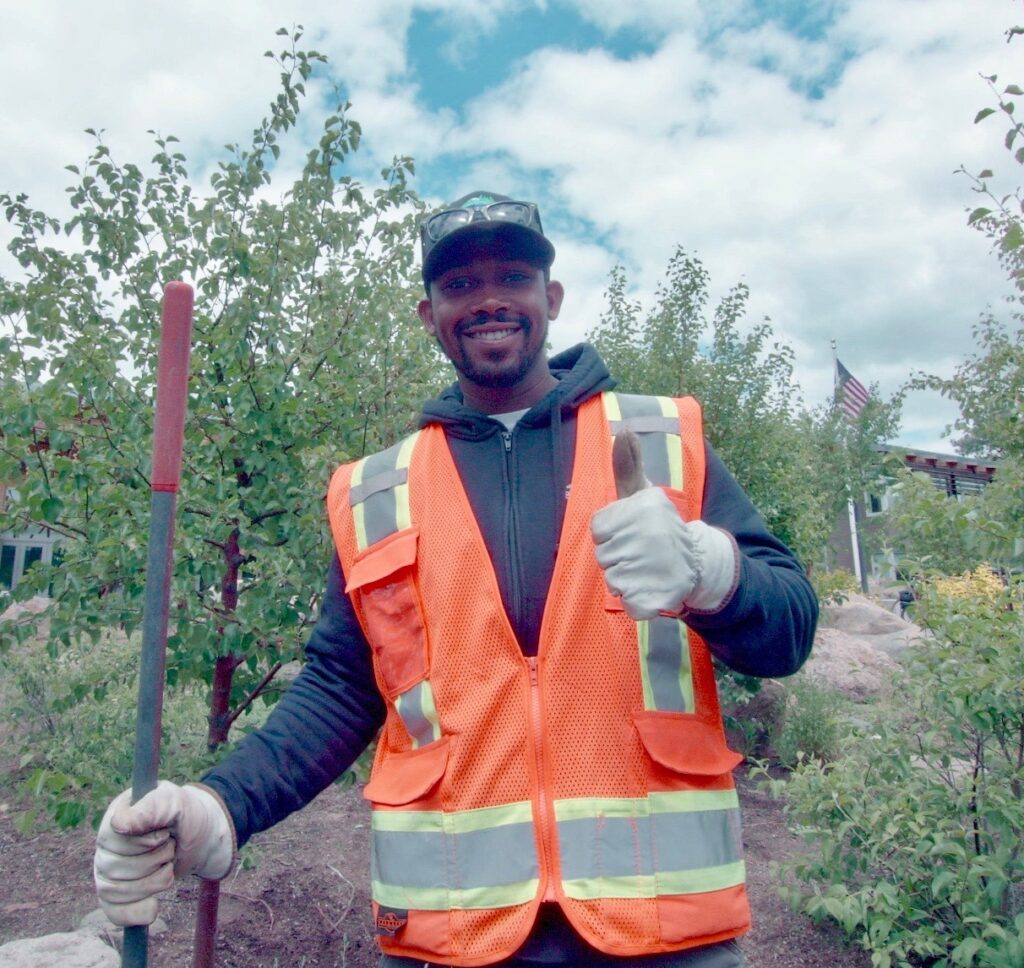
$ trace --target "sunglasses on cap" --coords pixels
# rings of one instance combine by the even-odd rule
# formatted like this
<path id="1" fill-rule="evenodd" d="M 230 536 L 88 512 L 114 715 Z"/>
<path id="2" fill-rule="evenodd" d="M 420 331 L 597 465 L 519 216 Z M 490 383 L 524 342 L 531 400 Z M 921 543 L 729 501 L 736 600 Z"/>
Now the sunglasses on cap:
<path id="1" fill-rule="evenodd" d="M 453 208 L 435 214 L 422 223 L 421 232 L 425 241 L 436 243 L 453 232 L 479 220 L 508 223 L 523 226 L 543 235 L 538 208 L 534 203 L 506 200 L 478 206 Z"/>

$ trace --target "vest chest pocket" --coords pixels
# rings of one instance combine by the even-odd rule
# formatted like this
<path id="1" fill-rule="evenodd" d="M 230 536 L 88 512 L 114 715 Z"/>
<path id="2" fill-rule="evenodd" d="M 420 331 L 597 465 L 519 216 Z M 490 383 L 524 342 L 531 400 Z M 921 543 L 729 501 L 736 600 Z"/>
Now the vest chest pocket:
<path id="1" fill-rule="evenodd" d="M 417 528 L 408 528 L 393 534 L 368 548 L 356 557 L 345 590 L 352 596 L 363 619 L 367 636 L 374 653 L 387 698 L 392 699 L 426 678 L 429 667 L 429 650 L 421 600 L 415 579 L 415 569 L 418 532 Z"/>
<path id="2" fill-rule="evenodd" d="M 692 715 L 667 712 L 646 712 L 634 712 L 633 721 L 645 750 L 654 763 L 672 773 L 705 777 L 717 777 L 728 773 L 743 761 L 743 757 L 728 748 L 723 733 L 712 725 Z"/>

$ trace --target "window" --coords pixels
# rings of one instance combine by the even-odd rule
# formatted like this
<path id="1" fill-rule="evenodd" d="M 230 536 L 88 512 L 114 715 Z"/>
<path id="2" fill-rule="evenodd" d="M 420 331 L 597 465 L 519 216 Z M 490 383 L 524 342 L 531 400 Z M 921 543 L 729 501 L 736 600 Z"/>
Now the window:
<path id="1" fill-rule="evenodd" d="M 23 574 L 27 572 L 34 564 L 42 559 L 43 555 L 43 547 L 38 545 L 26 547 L 24 557 Z"/>
<path id="2" fill-rule="evenodd" d="M 5 544 L 0 551 L 0 585 L 11 589 L 13 585 L 13 577 L 16 549 L 15 545 Z"/>

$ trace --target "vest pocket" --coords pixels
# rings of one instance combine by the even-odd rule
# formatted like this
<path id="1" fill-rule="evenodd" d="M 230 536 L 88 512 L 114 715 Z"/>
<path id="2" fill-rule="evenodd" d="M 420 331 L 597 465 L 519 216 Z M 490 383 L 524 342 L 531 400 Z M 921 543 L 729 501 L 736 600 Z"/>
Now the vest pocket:
<path id="1" fill-rule="evenodd" d="M 408 751 L 388 753 L 364 789 L 363 794 L 367 800 L 390 806 L 399 806 L 408 804 L 425 796 L 434 788 L 444 775 L 448 762 L 450 747 L 450 737 L 443 737 L 429 745 Z"/>
<path id="2" fill-rule="evenodd" d="M 743 757 L 728 748 L 722 731 L 713 725 L 690 714 L 645 711 L 634 713 L 633 721 L 647 754 L 658 764 L 675 773 L 703 776 L 718 776 L 728 773 L 743 761 Z"/>
<path id="3" fill-rule="evenodd" d="M 429 665 L 429 653 L 423 610 L 415 580 L 415 570 L 418 530 L 411 527 L 395 533 L 368 548 L 355 559 L 345 590 L 352 595 L 364 620 L 366 634 L 375 655 L 387 698 L 392 699 L 426 677 Z"/>

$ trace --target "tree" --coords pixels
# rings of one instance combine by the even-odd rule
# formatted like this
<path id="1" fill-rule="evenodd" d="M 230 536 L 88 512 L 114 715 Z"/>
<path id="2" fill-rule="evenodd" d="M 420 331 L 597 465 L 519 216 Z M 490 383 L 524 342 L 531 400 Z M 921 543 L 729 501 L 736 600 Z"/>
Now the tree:
<path id="1" fill-rule="evenodd" d="M 295 657 L 315 616 L 330 556 L 322 502 L 330 472 L 336 464 L 387 444 L 409 429 L 421 401 L 441 380 L 437 355 L 411 312 L 418 286 L 412 263 L 416 199 L 407 182 L 413 162 L 397 157 L 373 189 L 348 174 L 349 156 L 358 149 L 360 130 L 343 103 L 328 118 L 296 181 L 274 202 L 269 189 L 283 138 L 296 127 L 308 80 L 325 59 L 316 51 L 299 49 L 302 28 L 278 31 L 288 46 L 271 57 L 280 69 L 280 89 L 247 146 L 229 145 L 204 195 L 194 188 L 176 138 L 154 134 L 156 153 L 149 166 L 117 161 L 99 134 L 84 167 L 69 166 L 71 217 L 65 222 L 31 207 L 25 195 L 0 197 L 15 236 L 9 248 L 24 270 L 22 279 L 0 279 L 0 370 L 17 378 L 0 386 L 0 480 L 17 480 L 18 499 L 3 513 L 0 530 L 45 524 L 63 537 L 60 567 L 34 570 L 18 592 L 24 597 L 50 586 L 50 650 L 116 626 L 130 632 L 140 624 L 147 534 L 151 419 L 162 285 L 181 276 L 195 279 L 196 307 L 182 486 L 179 501 L 167 674 L 169 683 L 204 682 L 212 686 L 209 744 L 222 742 L 232 721 L 286 660 Z M 0 629 L 4 642 L 29 636 L 30 625 Z"/>
<path id="2" fill-rule="evenodd" d="M 628 298 L 626 274 L 620 266 L 613 270 L 607 294 L 607 309 L 589 336 L 604 356 L 622 388 L 628 392 L 694 396 L 702 403 L 707 436 L 768 522 L 768 526 L 808 564 L 822 562 L 833 524 L 846 499 L 847 483 L 855 487 L 878 471 L 880 460 L 874 445 L 892 431 L 899 404 L 871 403 L 856 424 L 851 424 L 832 406 L 807 412 L 793 378 L 793 351 L 775 339 L 769 321 L 743 326 L 750 292 L 745 284 L 737 284 L 710 310 L 709 273 L 697 257 L 677 247 L 656 294 L 656 306 L 644 317 L 639 303 Z"/>
<path id="3" fill-rule="evenodd" d="M 915 489 L 904 482 L 904 499 L 894 522 L 902 532 L 910 555 L 945 573 L 963 571 L 982 560 L 1001 568 L 1017 568 L 1024 560 L 1024 438 L 1024 332 L 1021 302 L 1024 298 L 1024 195 L 1019 184 L 1014 190 L 997 195 L 993 186 L 994 172 L 990 167 L 970 177 L 973 191 L 983 196 L 987 204 L 970 210 L 967 223 L 992 240 L 994 252 L 1016 288 L 1009 300 L 1009 323 L 986 311 L 974 328 L 976 350 L 947 378 L 920 373 L 909 387 L 935 390 L 956 403 L 960 413 L 949 430 L 960 434 L 954 441 L 960 452 L 1000 462 L 995 482 L 976 498 L 941 510 L 929 509 L 930 494 L 915 495 Z M 1002 144 L 1016 166 L 1024 165 L 1024 129 L 1016 114 L 1024 92 L 1016 83 L 998 89 L 996 75 L 984 78 L 997 107 L 987 107 L 976 113 L 975 124 L 995 116 L 1009 123 Z M 1014 27 L 1007 31 L 1008 43 L 1024 33 L 1024 27 Z"/>

